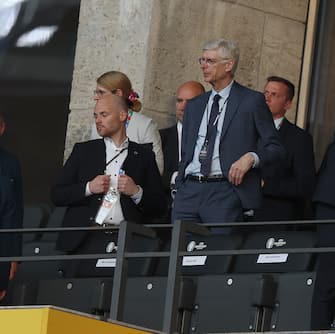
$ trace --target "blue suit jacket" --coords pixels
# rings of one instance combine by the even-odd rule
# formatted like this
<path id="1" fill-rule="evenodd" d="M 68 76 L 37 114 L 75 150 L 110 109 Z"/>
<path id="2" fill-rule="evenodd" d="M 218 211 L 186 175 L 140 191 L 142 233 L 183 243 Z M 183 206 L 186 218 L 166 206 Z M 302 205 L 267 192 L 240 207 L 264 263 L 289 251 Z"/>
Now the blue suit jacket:
<path id="1" fill-rule="evenodd" d="M 259 157 L 261 167 L 279 161 L 285 157 L 285 151 L 279 140 L 277 132 L 274 126 L 271 113 L 266 104 L 263 94 L 244 87 L 234 82 L 228 99 L 219 148 L 220 162 L 222 172 L 227 178 L 231 165 L 247 152 L 255 152 Z M 183 120 L 182 153 L 177 182 L 177 187 L 179 182 L 183 181 L 186 168 L 193 158 L 194 151 L 203 114 L 211 92 L 207 92 L 189 101 L 186 107 Z M 239 197 L 244 208 L 256 208 L 260 206 L 261 202 L 261 186 L 259 168 L 252 168 L 245 176 L 241 185 L 234 187 Z"/>

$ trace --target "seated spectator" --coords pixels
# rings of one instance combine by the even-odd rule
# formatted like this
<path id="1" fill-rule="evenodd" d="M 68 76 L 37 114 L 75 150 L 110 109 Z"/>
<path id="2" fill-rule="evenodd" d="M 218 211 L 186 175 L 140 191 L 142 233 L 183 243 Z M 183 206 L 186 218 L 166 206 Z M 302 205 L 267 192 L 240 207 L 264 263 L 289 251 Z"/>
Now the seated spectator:
<path id="1" fill-rule="evenodd" d="M 97 86 L 94 92 L 94 98 L 96 101 L 109 94 L 115 94 L 124 98 L 129 105 L 128 120 L 127 118 L 126 127 L 127 135 L 130 140 L 140 144 L 147 144 L 154 151 L 157 165 L 161 174 L 163 173 L 163 154 L 161 145 L 161 141 L 156 123 L 150 118 L 140 113 L 141 107 L 141 103 L 138 99 L 137 93 L 133 90 L 129 78 L 123 73 L 116 71 L 111 71 L 103 74 L 97 79 Z M 91 139 L 95 139 L 99 137 L 95 125 L 92 125 Z"/>

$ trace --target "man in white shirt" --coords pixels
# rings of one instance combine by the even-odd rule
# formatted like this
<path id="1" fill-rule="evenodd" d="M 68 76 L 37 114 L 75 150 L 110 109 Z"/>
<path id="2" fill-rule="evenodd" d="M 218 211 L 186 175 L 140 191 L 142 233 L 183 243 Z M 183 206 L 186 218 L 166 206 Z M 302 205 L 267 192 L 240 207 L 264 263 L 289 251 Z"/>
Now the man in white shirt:
<path id="1" fill-rule="evenodd" d="M 160 130 L 164 160 L 163 184 L 166 194 L 170 198 L 171 185 L 173 187 L 177 173 L 178 166 L 181 156 L 181 147 L 182 125 L 184 112 L 187 102 L 197 96 L 205 92 L 205 90 L 202 84 L 196 81 L 189 81 L 182 84 L 177 90 L 176 103 L 175 101 L 176 111 L 175 110 L 177 123 L 170 127 Z"/>
<path id="2" fill-rule="evenodd" d="M 279 142 L 278 137 L 271 119 L 271 115 L 264 98 L 260 93 L 239 85 L 234 79 L 234 74 L 238 64 L 239 50 L 235 42 L 221 39 L 206 42 L 199 62 L 205 82 L 209 83 L 213 87 L 211 91 L 200 95 L 187 104 L 183 120 L 182 151 L 176 183 L 177 191 L 172 212 L 172 221 L 181 220 L 189 220 L 207 223 L 217 223 L 237 221 L 242 219 L 244 210 L 258 207 L 261 202 L 259 166 L 263 164 L 274 163 L 284 158 L 285 151 Z M 261 142 L 261 147 L 257 146 Z"/>
<path id="3" fill-rule="evenodd" d="M 61 170 L 58 180 L 51 193 L 52 200 L 56 206 L 68 206 L 63 223 L 64 227 L 74 226 L 113 225 L 119 225 L 125 220 L 140 223 L 145 223 L 148 217 L 158 217 L 165 212 L 166 204 L 159 172 L 155 160 L 154 153 L 138 144 L 128 140 L 125 126 L 128 113 L 128 107 L 123 99 L 115 95 L 109 95 L 97 102 L 94 111 L 95 121 L 98 133 L 103 138 L 76 144 L 69 158 Z M 113 238 L 112 234 L 96 233 L 82 231 L 80 232 L 65 232 L 60 234 L 57 243 L 57 248 L 70 253 L 91 253 L 105 251 Z M 73 275 L 81 276 L 83 267 L 77 266 L 72 267 Z M 96 265 L 94 274 L 101 274 Z M 89 274 L 86 269 L 85 275 Z"/>

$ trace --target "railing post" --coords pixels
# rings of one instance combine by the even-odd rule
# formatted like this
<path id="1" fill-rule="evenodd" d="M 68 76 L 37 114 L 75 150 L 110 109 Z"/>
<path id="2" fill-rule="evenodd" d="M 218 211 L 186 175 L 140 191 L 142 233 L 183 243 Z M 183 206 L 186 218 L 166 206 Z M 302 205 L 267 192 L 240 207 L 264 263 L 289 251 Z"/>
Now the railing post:
<path id="1" fill-rule="evenodd" d="M 128 258 L 125 257 L 125 253 L 129 250 L 130 240 L 133 234 L 136 234 L 152 238 L 156 237 L 156 233 L 151 229 L 142 225 L 137 224 L 129 222 L 122 222 L 119 229 L 116 261 L 116 265 L 114 274 L 111 303 L 110 314 L 110 320 L 122 320 L 123 316 L 124 306 L 125 293 L 127 277 L 128 262 Z"/>
<path id="2" fill-rule="evenodd" d="M 180 291 L 181 263 L 181 258 L 178 253 L 185 248 L 185 237 L 187 232 L 202 235 L 209 235 L 209 230 L 204 226 L 193 222 L 181 221 L 177 220 L 174 224 L 172 232 L 172 236 L 170 256 L 168 275 L 166 293 L 166 298 L 164 311 L 163 328 L 163 332 L 168 333 L 173 333 L 177 332 L 177 310 Z"/>

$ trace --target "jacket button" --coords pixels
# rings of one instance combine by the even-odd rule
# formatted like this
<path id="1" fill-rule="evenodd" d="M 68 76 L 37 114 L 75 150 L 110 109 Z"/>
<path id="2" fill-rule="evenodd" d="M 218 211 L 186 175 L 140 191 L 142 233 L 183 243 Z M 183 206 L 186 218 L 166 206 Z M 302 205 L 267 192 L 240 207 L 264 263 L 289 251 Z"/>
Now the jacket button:
<path id="1" fill-rule="evenodd" d="M 93 217 L 89 217 L 89 220 L 93 221 L 91 220 L 95 219 Z"/>

